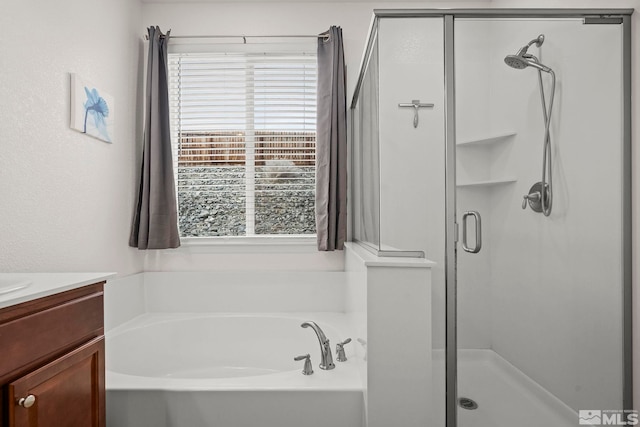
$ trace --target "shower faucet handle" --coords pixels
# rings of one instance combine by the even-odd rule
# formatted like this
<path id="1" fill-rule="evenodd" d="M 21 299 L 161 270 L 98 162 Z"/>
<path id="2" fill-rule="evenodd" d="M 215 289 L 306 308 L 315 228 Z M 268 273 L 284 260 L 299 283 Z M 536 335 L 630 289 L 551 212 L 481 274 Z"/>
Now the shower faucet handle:
<path id="1" fill-rule="evenodd" d="M 538 192 L 533 192 L 531 193 L 523 196 L 522 209 L 526 209 L 528 202 L 538 203 L 540 200 L 541 194 Z"/>
<path id="2" fill-rule="evenodd" d="M 342 362 L 348 361 L 344 350 L 344 345 L 349 343 L 350 341 L 351 343 L 351 338 L 347 338 L 345 341 L 337 343 L 336 345 L 337 361 Z"/>
<path id="3" fill-rule="evenodd" d="M 305 354 L 307 355 L 302 355 L 295 357 L 294 356 L 294 361 L 298 361 L 305 360 L 305 363 L 302 372 L 303 375 L 312 375 L 314 372 L 312 368 L 312 366 L 310 358 L 310 354 Z"/>
<path id="4" fill-rule="evenodd" d="M 543 199 L 543 186 L 542 182 L 535 182 L 529 190 L 528 194 L 523 196 L 523 200 L 522 209 L 526 209 L 527 203 L 533 212 L 539 213 L 543 211 L 542 207 Z M 548 184 L 545 183 L 544 188 L 544 199 L 549 201 L 549 195 Z"/>

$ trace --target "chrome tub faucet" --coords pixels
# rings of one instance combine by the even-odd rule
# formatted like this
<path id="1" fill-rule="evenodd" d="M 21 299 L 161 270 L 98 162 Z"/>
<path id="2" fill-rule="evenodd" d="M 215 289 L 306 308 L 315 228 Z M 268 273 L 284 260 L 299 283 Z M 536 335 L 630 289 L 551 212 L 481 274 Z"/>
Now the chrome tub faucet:
<path id="1" fill-rule="evenodd" d="M 320 327 L 316 323 L 312 321 L 308 321 L 301 324 L 303 328 L 311 327 L 315 332 L 319 341 L 321 353 L 321 361 L 319 367 L 324 370 L 330 370 L 335 368 L 331 351 L 329 339 L 327 339 L 324 333 Z"/>

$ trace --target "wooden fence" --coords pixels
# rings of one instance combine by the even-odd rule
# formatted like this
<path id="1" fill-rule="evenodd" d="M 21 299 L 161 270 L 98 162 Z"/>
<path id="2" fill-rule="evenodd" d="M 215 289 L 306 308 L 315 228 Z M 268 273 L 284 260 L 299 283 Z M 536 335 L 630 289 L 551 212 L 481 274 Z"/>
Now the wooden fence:
<path id="1" fill-rule="evenodd" d="M 180 134 L 178 153 L 178 166 L 207 166 L 244 165 L 246 160 L 245 151 L 245 142 L 247 138 L 243 132 L 192 132 Z M 263 166 L 267 160 L 286 160 L 291 161 L 298 166 L 315 166 L 315 132 L 291 132 L 257 131 L 254 136 L 255 160 L 257 166 Z"/>

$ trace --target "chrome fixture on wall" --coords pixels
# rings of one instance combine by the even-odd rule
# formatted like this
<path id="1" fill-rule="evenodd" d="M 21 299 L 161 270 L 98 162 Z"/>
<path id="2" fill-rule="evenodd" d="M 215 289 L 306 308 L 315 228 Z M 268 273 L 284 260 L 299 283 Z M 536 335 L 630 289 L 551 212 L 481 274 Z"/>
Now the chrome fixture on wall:
<path id="1" fill-rule="evenodd" d="M 537 182 L 530 188 L 529 193 L 523 196 L 522 209 L 526 209 L 527 203 L 532 210 L 539 213 L 543 211 L 542 206 L 542 182 Z M 549 198 L 549 186 L 545 186 L 545 198 Z"/>
<path id="2" fill-rule="evenodd" d="M 534 211 L 541 212 L 546 216 L 550 215 L 552 208 L 553 197 L 552 186 L 552 160 L 550 130 L 550 124 L 555 92 L 556 78 L 554 71 L 549 67 L 541 63 L 536 56 L 528 53 L 528 48 L 534 44 L 539 48 L 544 42 L 545 38 L 542 33 L 538 37 L 532 40 L 525 46 L 519 49 L 515 55 L 507 55 L 504 60 L 507 65 L 516 69 L 523 69 L 529 67 L 538 69 L 539 85 L 544 122 L 543 161 L 541 182 L 535 184 L 524 198 L 522 208 L 526 210 L 527 200 Z M 542 78 L 542 72 L 550 73 L 552 80 L 548 111 L 547 109 L 546 102 Z M 539 204 L 539 210 L 533 207 Z"/>

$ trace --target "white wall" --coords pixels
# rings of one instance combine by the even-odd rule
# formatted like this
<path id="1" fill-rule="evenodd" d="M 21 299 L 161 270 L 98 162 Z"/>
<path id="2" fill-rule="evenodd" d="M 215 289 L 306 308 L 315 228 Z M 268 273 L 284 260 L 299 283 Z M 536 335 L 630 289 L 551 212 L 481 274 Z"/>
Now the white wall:
<path id="1" fill-rule="evenodd" d="M 141 43 L 141 8 L 137 1 L 62 0 L 53 2 L 42 0 L 3 0 L 0 24 L 3 33 L 0 39 L 0 56 L 2 63 L 0 118 L 0 239 L 0 271 L 115 271 L 122 275 L 142 270 L 139 252 L 127 246 L 137 177 L 137 96 L 139 89 L 139 51 Z M 69 73 L 76 73 L 97 85 L 114 97 L 116 128 L 113 144 L 108 144 L 69 129 L 70 92 Z"/>
<path id="2" fill-rule="evenodd" d="M 237 244 L 223 243 L 212 245 L 185 245 L 175 250 L 164 250 L 146 251 L 144 265 L 144 271 L 208 271 L 233 270 L 238 271 L 249 270 L 258 271 L 262 270 L 331 271 L 344 271 L 344 251 L 322 252 L 317 251 L 315 241 L 311 243 L 293 244 Z"/>

